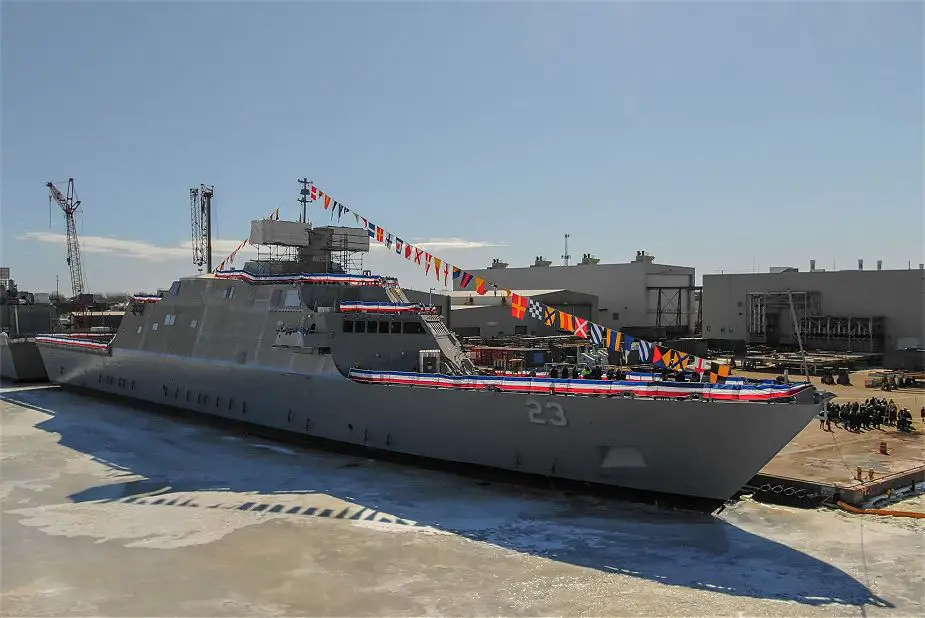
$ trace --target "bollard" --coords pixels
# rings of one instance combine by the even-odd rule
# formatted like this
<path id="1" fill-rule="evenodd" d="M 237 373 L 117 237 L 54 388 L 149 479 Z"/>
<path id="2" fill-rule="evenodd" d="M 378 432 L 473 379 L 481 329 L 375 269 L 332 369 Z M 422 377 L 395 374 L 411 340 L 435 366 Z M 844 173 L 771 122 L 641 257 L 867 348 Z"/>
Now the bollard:
<path id="1" fill-rule="evenodd" d="M 861 482 L 863 482 L 863 475 L 861 467 L 857 467 L 856 472 L 856 479 Z"/>
<path id="2" fill-rule="evenodd" d="M 881 441 L 880 444 L 880 448 L 879 450 L 881 454 L 887 455 L 889 454 L 888 452 L 887 445 L 886 441 Z"/>
<path id="3" fill-rule="evenodd" d="M 873 481 L 874 479 L 874 471 L 871 469 L 869 469 L 868 472 L 868 479 L 869 481 Z"/>

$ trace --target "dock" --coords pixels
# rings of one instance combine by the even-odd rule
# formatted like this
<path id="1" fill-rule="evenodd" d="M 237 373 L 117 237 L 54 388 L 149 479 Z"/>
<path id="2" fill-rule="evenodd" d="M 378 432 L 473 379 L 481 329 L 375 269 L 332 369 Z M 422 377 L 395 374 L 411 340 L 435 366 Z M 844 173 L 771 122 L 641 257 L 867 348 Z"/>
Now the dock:
<path id="1" fill-rule="evenodd" d="M 820 385 L 818 378 L 812 380 L 817 387 L 836 394 L 835 403 L 865 400 L 872 397 L 893 400 L 899 408 L 907 408 L 912 412 L 914 432 L 910 433 L 899 432 L 894 426 L 882 425 L 880 429 L 865 430 L 855 433 L 833 423 L 831 432 L 821 429 L 818 420 L 813 420 L 754 477 L 747 488 L 759 500 L 797 505 L 813 506 L 839 499 L 853 505 L 864 504 L 876 498 L 925 481 L 925 429 L 919 411 L 925 403 L 925 388 L 908 388 L 889 391 L 865 387 L 870 382 L 867 370 L 850 373 L 851 385 Z M 737 372 L 747 375 L 753 372 Z"/>

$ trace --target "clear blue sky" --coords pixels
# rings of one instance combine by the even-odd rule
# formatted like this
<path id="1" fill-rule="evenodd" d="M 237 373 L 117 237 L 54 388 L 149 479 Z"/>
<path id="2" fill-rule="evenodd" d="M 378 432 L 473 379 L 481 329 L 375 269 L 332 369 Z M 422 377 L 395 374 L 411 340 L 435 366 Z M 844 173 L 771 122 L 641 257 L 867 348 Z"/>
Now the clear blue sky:
<path id="1" fill-rule="evenodd" d="M 195 271 L 184 244 L 189 238 L 188 188 L 202 182 L 215 185 L 219 237 L 230 240 L 246 237 L 250 221 L 281 205 L 284 217 L 297 218 L 297 179 L 304 175 L 385 228 L 412 239 L 460 239 L 476 246 L 433 250 L 461 267 L 485 267 L 493 256 L 524 266 L 540 253 L 558 262 L 564 232 L 571 233 L 571 255 L 592 252 L 604 261 L 626 261 L 645 248 L 660 262 L 696 266 L 698 274 L 786 265 L 855 268 L 858 256 L 894 269 L 923 261 L 923 11 L 922 3 L 501 3 L 29 3 L 2 3 L 2 261 L 26 289 L 69 288 L 60 211 L 50 227 L 45 181 L 75 177 L 84 210 L 80 224 L 88 283 L 92 291 L 150 290 Z M 398 274 L 407 285 L 428 286 L 399 258 L 375 251 L 370 260 L 377 270 Z"/>

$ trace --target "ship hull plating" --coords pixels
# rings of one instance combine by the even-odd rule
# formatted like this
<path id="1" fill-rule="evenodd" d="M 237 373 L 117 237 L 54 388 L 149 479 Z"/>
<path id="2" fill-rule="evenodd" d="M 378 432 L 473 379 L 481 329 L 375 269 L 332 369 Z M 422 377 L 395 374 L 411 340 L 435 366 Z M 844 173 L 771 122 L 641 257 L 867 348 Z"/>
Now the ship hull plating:
<path id="1" fill-rule="evenodd" d="M 345 378 L 332 364 L 309 375 L 274 368 L 115 348 L 111 356 L 43 345 L 39 347 L 51 381 L 288 432 L 393 452 L 573 480 L 712 499 L 726 499 L 739 490 L 811 420 L 820 407 L 809 392 L 791 404 L 702 402 L 486 392 L 360 384 Z"/>
<path id="2" fill-rule="evenodd" d="M 41 355 L 34 340 L 25 338 L 13 339 L 3 336 L 0 340 L 0 377 L 17 381 L 43 381 L 48 379 Z"/>

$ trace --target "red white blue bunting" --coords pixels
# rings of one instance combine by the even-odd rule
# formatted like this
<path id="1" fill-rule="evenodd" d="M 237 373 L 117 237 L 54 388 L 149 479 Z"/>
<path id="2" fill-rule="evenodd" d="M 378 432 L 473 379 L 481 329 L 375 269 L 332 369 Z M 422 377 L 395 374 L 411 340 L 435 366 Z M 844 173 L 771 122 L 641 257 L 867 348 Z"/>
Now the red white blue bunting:
<path id="1" fill-rule="evenodd" d="M 342 301 L 339 305 L 340 310 L 345 313 L 384 313 L 388 314 L 405 313 L 432 314 L 438 313 L 437 307 L 425 305 L 418 303 L 390 303 L 382 302 Z"/>
<path id="2" fill-rule="evenodd" d="M 656 374 L 651 379 L 611 380 L 562 379 L 550 378 L 501 376 L 462 376 L 351 369 L 349 378 L 359 383 L 395 386 L 422 387 L 447 389 L 592 396 L 630 396 L 731 401 L 786 401 L 810 387 L 809 383 L 780 384 L 773 381 L 747 382 L 743 380 L 725 384 L 662 381 Z"/>
<path id="3" fill-rule="evenodd" d="M 333 273 L 325 274 L 258 275 L 241 270 L 214 272 L 214 278 L 222 279 L 241 280 L 256 284 L 302 283 L 307 284 L 336 284 L 358 286 L 378 286 L 393 285 L 398 282 L 393 278 L 374 275 L 362 275 Z"/>

